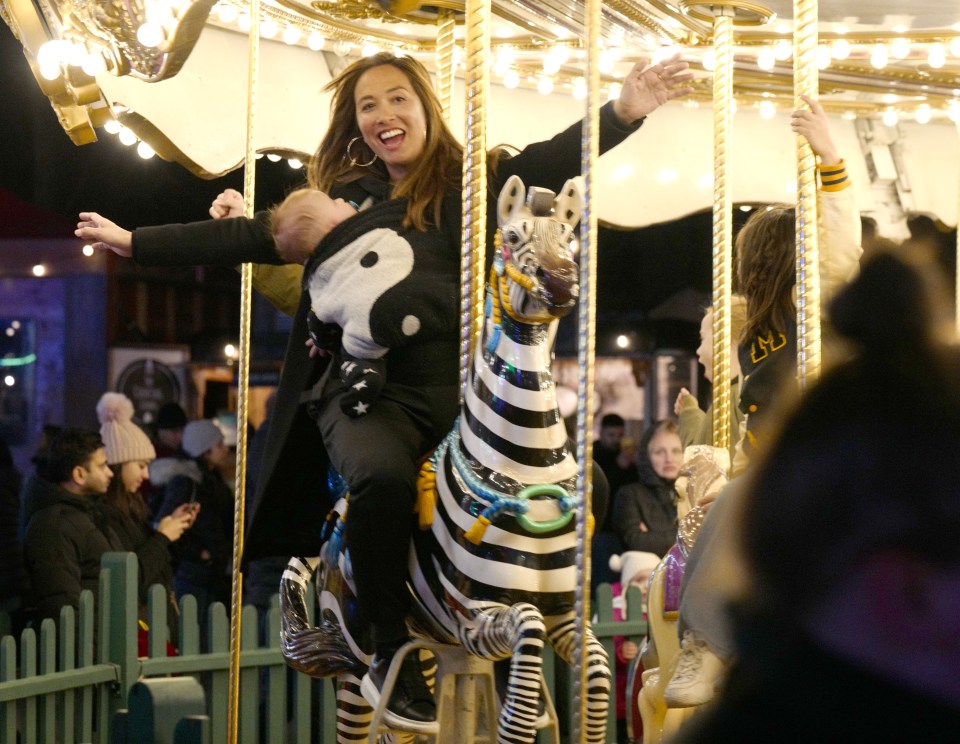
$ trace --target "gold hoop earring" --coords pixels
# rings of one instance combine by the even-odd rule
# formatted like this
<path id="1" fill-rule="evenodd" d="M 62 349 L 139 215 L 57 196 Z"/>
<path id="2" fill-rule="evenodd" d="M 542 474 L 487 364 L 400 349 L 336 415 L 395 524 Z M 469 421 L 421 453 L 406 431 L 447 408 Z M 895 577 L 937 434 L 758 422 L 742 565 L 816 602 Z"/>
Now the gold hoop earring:
<path id="1" fill-rule="evenodd" d="M 357 167 L 369 167 L 378 159 L 375 153 L 372 154 L 372 158 L 366 163 L 359 163 L 355 158 L 351 152 L 351 148 L 357 141 L 362 139 L 362 137 L 358 136 L 350 140 L 346 149 L 346 154 L 348 159 L 352 166 Z"/>

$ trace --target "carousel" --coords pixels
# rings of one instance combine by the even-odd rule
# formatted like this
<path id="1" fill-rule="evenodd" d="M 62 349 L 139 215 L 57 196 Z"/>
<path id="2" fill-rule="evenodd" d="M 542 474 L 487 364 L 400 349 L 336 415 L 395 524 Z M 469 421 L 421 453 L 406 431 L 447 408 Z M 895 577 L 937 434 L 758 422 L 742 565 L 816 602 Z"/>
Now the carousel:
<path id="1" fill-rule="evenodd" d="M 803 391 L 821 376 L 820 290 L 816 156 L 809 143 L 771 121 L 815 98 L 835 123 L 837 137 L 858 186 L 857 202 L 891 237 L 904 237 L 907 215 L 921 212 L 955 223 L 960 192 L 956 167 L 934 180 L 929 155 L 956 161 L 960 105 L 960 17 L 939 2 L 914 3 L 908 10 L 883 3 L 721 0 L 538 2 L 525 0 L 440 3 L 303 0 L 111 0 L 100 2 L 1 0 L 0 12 L 23 46 L 25 59 L 67 135 L 79 147 L 112 135 L 207 179 L 244 167 L 245 215 L 252 218 L 257 157 L 307 162 L 330 123 L 328 83 L 355 59 L 385 52 L 413 57 L 429 69 L 449 127 L 463 142 L 460 372 L 461 414 L 454 428 L 422 466 L 417 504 L 419 529 L 428 536 L 411 547 L 411 586 L 419 601 L 418 636 L 403 652 L 419 655 L 439 696 L 436 722 L 404 727 L 358 693 L 371 653 L 350 615 L 354 592 L 342 546 L 350 485 L 343 483 L 315 554 L 292 557 L 280 590 L 279 636 L 286 663 L 308 675 L 338 679 L 338 741 L 560 742 L 563 727 L 570 742 L 615 742 L 607 652 L 591 628 L 592 457 L 597 223 L 636 227 L 708 207 L 713 211 L 713 375 L 731 378 L 732 215 L 736 202 L 796 202 L 797 376 Z M 496 201 L 498 240 L 488 247 L 486 153 L 494 144 L 542 137 L 545 118 L 584 119 L 580 175 L 556 193 L 509 180 Z M 243 264 L 238 378 L 238 451 L 226 717 L 194 740 L 252 741 L 241 711 L 242 557 L 244 548 L 247 398 L 251 292 L 258 287 L 253 265 Z M 675 605 L 683 556 L 673 555 L 653 572 L 646 617 L 657 644 L 628 703 L 643 717 L 643 742 L 660 742 L 678 729 L 693 707 L 672 707 L 663 695 L 679 653 Z M 614 159 L 599 154 L 599 109 L 617 96 L 633 66 L 663 65 L 677 55 L 691 66 L 690 91 L 658 108 L 649 126 L 661 132 L 627 140 Z M 697 500 L 730 470 L 732 389 L 721 385 L 713 390 L 712 446 L 691 453 L 680 544 L 690 548 L 700 521 Z M 575 308 L 579 327 L 576 444 L 568 447 L 551 375 L 551 324 Z M 573 668 L 569 725 L 562 726 L 542 674 L 542 648 L 548 645 Z M 478 413 L 480 388 L 491 400 L 523 401 L 538 418 Z M 504 365 L 536 378 L 536 393 L 520 389 Z M 314 575 L 320 602 L 317 620 L 309 599 Z M 314 289 L 316 263 L 307 262 L 305 286 Z M 518 464 L 516 449 L 535 451 L 530 464 Z M 509 662 L 505 683 L 498 684 L 498 663 Z"/>

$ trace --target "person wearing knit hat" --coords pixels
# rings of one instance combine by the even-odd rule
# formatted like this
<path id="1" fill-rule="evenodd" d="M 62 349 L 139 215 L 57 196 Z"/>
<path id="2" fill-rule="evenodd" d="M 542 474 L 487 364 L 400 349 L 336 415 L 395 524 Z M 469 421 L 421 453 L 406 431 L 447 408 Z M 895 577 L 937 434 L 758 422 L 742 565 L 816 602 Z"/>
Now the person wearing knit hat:
<path id="1" fill-rule="evenodd" d="M 176 401 L 168 401 L 159 408 L 156 419 L 154 423 L 155 437 L 154 443 L 158 453 L 158 457 L 165 457 L 174 456 L 181 451 L 183 432 L 189 420 L 183 408 Z"/>
<path id="2" fill-rule="evenodd" d="M 613 616 L 616 621 L 627 620 L 626 593 L 630 586 L 636 586 L 640 588 L 643 600 L 643 611 L 646 616 L 647 589 L 651 573 L 661 560 L 656 554 L 642 551 L 627 551 L 610 556 L 609 568 L 620 575 L 620 581 L 611 585 L 613 592 Z M 639 679 L 643 670 L 641 661 L 636 658 L 639 652 L 639 646 L 634 640 L 616 635 L 614 639 L 615 661 L 615 699 L 618 742 L 638 740 L 642 739 L 642 724 L 636 715 L 628 727 L 627 714 L 627 703 L 629 667 L 631 663 L 636 663 L 637 667 L 634 672 L 635 678 Z"/>
<path id="3" fill-rule="evenodd" d="M 233 494 L 224 481 L 221 471 L 230 454 L 222 432 L 212 420 L 203 419 L 189 422 L 184 428 L 182 447 L 189 459 L 166 458 L 153 468 L 152 483 L 164 487 L 164 498 L 157 512 L 159 519 L 186 506 L 199 507 L 195 525 L 176 546 L 178 561 L 174 582 L 177 598 L 192 594 L 197 601 L 202 643 L 208 644 L 207 622 L 209 605 L 215 602 L 229 603 L 229 578 L 232 555 L 233 521 Z"/>
<path id="4" fill-rule="evenodd" d="M 196 509 L 187 505 L 153 524 L 149 522 L 146 503 L 140 493 L 140 488 L 149 476 L 149 465 L 156 457 L 155 449 L 146 434 L 133 422 L 134 406 L 124 394 L 106 392 L 97 404 L 96 410 L 101 426 L 100 432 L 108 462 L 115 474 L 99 505 L 98 516 L 103 532 L 111 531 L 124 549 L 137 554 L 139 569 L 139 614 L 142 621 L 146 621 L 147 596 L 150 586 L 158 582 L 167 588 L 169 597 L 167 619 L 169 638 L 177 638 L 177 615 L 172 588 L 173 571 L 169 547 L 192 525 L 196 515 Z"/>

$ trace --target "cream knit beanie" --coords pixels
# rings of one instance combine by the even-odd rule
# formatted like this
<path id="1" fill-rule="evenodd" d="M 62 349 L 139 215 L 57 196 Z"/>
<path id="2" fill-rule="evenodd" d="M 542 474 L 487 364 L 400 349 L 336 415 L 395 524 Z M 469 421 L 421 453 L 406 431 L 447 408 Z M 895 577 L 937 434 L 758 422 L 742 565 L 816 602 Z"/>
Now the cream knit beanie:
<path id="1" fill-rule="evenodd" d="M 127 462 L 142 461 L 150 462 L 156 458 L 156 451 L 146 434 L 133 422 L 134 406 L 128 397 L 119 393 L 104 393 L 96 407 L 98 418 L 101 424 L 100 433 L 103 442 L 108 464 L 113 465 Z"/>

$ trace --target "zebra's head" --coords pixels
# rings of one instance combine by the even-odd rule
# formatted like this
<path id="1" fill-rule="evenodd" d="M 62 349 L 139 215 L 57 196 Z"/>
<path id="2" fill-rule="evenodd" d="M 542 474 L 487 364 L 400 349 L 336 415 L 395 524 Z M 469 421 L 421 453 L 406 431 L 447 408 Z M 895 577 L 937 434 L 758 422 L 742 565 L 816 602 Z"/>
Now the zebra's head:
<path id="1" fill-rule="evenodd" d="M 528 194 L 520 177 L 511 176 L 504 185 L 498 200 L 498 219 L 500 242 L 494 264 L 500 278 L 495 289 L 506 312 L 515 319 L 524 322 L 545 322 L 565 316 L 574 307 L 579 295 L 578 268 L 573 259 L 576 236 L 575 229 L 583 209 L 583 196 L 577 179 L 568 179 L 559 196 L 547 189 L 532 187 Z"/>

